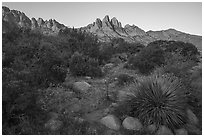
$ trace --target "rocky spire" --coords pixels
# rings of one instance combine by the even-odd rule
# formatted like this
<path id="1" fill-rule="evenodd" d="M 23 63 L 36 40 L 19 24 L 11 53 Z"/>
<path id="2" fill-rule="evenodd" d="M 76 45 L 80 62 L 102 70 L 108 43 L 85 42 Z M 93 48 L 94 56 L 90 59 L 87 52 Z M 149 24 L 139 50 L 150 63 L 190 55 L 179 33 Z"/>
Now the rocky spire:
<path id="1" fill-rule="evenodd" d="M 107 27 L 113 29 L 112 25 L 109 19 L 109 16 L 107 14 L 102 21 L 102 27 Z"/>
<path id="2" fill-rule="evenodd" d="M 103 27 L 102 26 L 102 22 L 98 17 L 95 22 L 95 23 L 98 27 L 99 28 Z"/>
<path id="3" fill-rule="evenodd" d="M 34 18 L 31 19 L 31 25 L 32 23 L 31 28 L 32 29 L 36 29 L 38 26 L 37 20 Z"/>
<path id="4" fill-rule="evenodd" d="M 114 17 L 111 19 L 111 22 L 114 27 L 118 27 L 121 28 L 122 26 L 120 22 Z"/>

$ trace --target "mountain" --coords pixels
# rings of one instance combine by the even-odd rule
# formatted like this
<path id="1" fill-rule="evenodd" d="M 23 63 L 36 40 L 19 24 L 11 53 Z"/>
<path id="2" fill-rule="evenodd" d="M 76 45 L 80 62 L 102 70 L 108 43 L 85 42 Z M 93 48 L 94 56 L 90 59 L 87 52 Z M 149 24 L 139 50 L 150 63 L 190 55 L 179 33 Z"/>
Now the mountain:
<path id="1" fill-rule="evenodd" d="M 47 35 L 56 34 L 62 29 L 65 29 L 66 27 L 65 25 L 61 24 L 55 20 L 54 19 L 46 20 L 45 21 L 41 18 L 38 18 L 37 20 L 34 18 L 30 19 L 22 12 L 15 10 L 11 10 L 7 7 L 3 6 L 2 9 L 2 24 L 3 22 L 2 32 L 5 33 L 10 30 L 14 28 L 14 27 L 18 27 L 29 28 L 33 30 L 38 30 L 42 32 L 44 34 L 49 34 Z"/>
<path id="2" fill-rule="evenodd" d="M 171 40 L 187 42 L 194 44 L 200 51 L 202 48 L 202 36 L 193 35 L 178 31 L 174 29 L 163 30 L 159 31 L 148 31 L 146 32 L 137 26 L 128 24 L 123 27 L 122 26 L 121 22 L 119 22 L 114 16 L 111 20 L 107 14 L 102 20 L 98 18 L 93 23 L 88 25 L 84 27 L 78 28 L 78 30 L 81 30 L 98 36 L 99 40 L 105 42 L 109 41 L 113 38 L 121 38 L 129 42 L 138 42 L 143 44 L 146 45 L 151 42 L 157 40 Z M 33 18 L 29 19 L 24 13 L 16 10 L 11 10 L 7 7 L 3 6 L 2 9 L 2 32 L 5 33 L 14 28 L 15 27 L 20 27 L 29 28 L 33 30 L 38 30 L 47 35 L 54 35 L 58 34 L 59 31 L 64 29 L 67 27 L 53 19 L 47 20 L 44 21 L 41 17 L 37 19 Z"/>
<path id="3" fill-rule="evenodd" d="M 157 40 L 170 40 L 188 42 L 194 44 L 197 48 L 201 50 L 202 48 L 202 38 L 201 36 L 193 35 L 178 31 L 174 29 L 163 30 L 159 31 L 148 31 L 146 32 L 137 26 L 128 24 L 123 27 L 122 26 L 121 22 L 119 22 L 114 16 L 111 20 L 107 14 L 103 19 L 102 21 L 98 18 L 97 17 L 96 21 L 91 24 L 90 24 L 85 27 L 80 28 L 81 30 L 92 33 L 98 36 L 98 38 L 102 41 L 109 41 L 113 38 L 121 38 L 129 42 L 138 42 L 142 43 L 146 45 L 150 42 Z"/>

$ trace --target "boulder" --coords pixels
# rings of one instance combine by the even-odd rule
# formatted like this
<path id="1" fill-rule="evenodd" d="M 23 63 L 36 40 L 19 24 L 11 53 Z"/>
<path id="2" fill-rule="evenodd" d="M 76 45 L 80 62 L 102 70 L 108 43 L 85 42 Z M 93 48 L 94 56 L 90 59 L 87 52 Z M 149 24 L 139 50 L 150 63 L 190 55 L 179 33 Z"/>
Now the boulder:
<path id="1" fill-rule="evenodd" d="M 175 130 L 175 134 L 178 135 L 188 135 L 188 133 L 186 129 L 182 128 L 180 129 Z"/>
<path id="2" fill-rule="evenodd" d="M 120 120 L 116 117 L 113 115 L 109 115 L 105 117 L 104 117 L 100 120 L 100 124 L 101 123 L 107 127 L 114 130 L 119 130 L 120 128 Z"/>
<path id="3" fill-rule="evenodd" d="M 157 128 L 155 124 L 150 124 L 152 125 L 148 125 L 146 129 L 148 131 L 146 132 L 153 133 L 155 132 Z"/>
<path id="4" fill-rule="evenodd" d="M 125 118 L 122 124 L 125 129 L 134 130 L 138 131 L 142 129 L 143 126 L 142 125 L 139 120 L 139 119 L 131 117 L 126 117 L 128 118 Z"/>
<path id="5" fill-rule="evenodd" d="M 58 120 L 52 119 L 51 119 L 46 123 L 45 124 L 45 128 L 46 128 L 52 131 L 56 131 L 62 127 L 63 122 Z"/>
<path id="6" fill-rule="evenodd" d="M 172 131 L 168 128 L 167 127 L 162 125 L 162 127 L 161 125 L 156 133 L 158 135 L 173 135 Z"/>
<path id="7" fill-rule="evenodd" d="M 202 133 L 203 132 L 194 125 L 188 124 L 187 125 L 186 123 L 185 128 L 187 131 L 189 135 L 201 135 Z"/>
<path id="8" fill-rule="evenodd" d="M 187 111 L 188 123 L 194 125 L 198 125 L 198 121 L 199 123 L 198 119 L 194 113 L 189 109 L 187 109 Z"/>
<path id="9" fill-rule="evenodd" d="M 80 82 L 75 82 L 73 85 L 73 87 L 74 91 L 79 92 L 81 93 L 86 92 L 90 89 L 91 85 L 84 81 Z"/>
<path id="10" fill-rule="evenodd" d="M 127 91 L 119 90 L 118 93 L 117 97 L 118 101 L 122 101 L 129 96 L 133 95 L 131 93 Z"/>

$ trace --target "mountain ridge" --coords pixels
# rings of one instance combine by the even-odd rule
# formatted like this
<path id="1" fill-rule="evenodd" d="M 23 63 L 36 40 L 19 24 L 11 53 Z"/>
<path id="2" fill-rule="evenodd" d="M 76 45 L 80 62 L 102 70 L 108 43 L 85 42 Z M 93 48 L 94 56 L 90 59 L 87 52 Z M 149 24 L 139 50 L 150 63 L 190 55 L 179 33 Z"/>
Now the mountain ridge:
<path id="1" fill-rule="evenodd" d="M 133 25 L 126 24 L 123 28 L 120 22 L 114 17 L 111 19 L 110 20 L 108 15 L 106 15 L 101 21 L 98 17 L 96 21 L 91 24 L 88 25 L 80 28 L 81 30 L 92 33 L 98 36 L 98 38 L 102 41 L 108 41 L 112 39 L 113 38 L 121 38 L 129 42 L 139 42 L 145 45 L 146 45 L 150 42 L 152 42 L 156 40 L 171 40 L 187 42 L 191 43 L 197 46 L 199 48 L 197 49 L 202 49 L 202 36 L 194 35 L 185 33 L 171 28 L 166 30 L 154 31 L 146 31 L 146 32 L 137 26 L 133 24 Z M 99 26 L 97 22 L 102 22 L 102 25 Z"/>
<path id="2" fill-rule="evenodd" d="M 156 40 L 168 40 L 181 41 L 190 43 L 194 44 L 200 51 L 202 48 L 202 36 L 194 35 L 185 33 L 171 28 L 166 30 L 154 31 L 150 31 L 152 30 L 146 31 L 146 32 L 134 24 L 132 25 L 127 24 L 123 27 L 120 21 L 118 21 L 116 17 L 111 18 L 107 15 L 101 20 L 100 18 L 96 18 L 94 22 L 83 27 L 77 28 L 79 30 L 94 34 L 95 35 L 99 38 L 99 40 L 103 42 L 107 42 L 114 38 L 121 38 L 128 42 L 137 42 L 141 43 L 145 45 Z M 58 34 L 60 30 L 67 28 L 65 25 L 58 22 L 54 19 L 44 20 L 41 18 L 36 19 L 34 18 L 29 19 L 23 12 L 15 10 L 10 10 L 8 7 L 2 6 L 2 32 L 5 33 L 9 30 L 13 28 L 13 26 L 28 28 L 29 28 L 33 30 L 38 30 L 47 35 L 54 35 Z"/>

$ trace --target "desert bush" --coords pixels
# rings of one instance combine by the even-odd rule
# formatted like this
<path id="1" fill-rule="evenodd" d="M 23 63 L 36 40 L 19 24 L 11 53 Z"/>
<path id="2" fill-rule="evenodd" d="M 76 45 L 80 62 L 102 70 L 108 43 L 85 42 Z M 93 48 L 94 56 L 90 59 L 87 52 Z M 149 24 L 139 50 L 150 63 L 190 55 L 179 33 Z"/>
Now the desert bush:
<path id="1" fill-rule="evenodd" d="M 86 70 L 85 71 L 87 76 L 94 77 L 101 77 L 103 75 L 102 72 L 102 71 L 99 65 L 99 61 L 93 58 L 87 58 L 86 61 L 87 59 L 86 63 L 87 61 L 87 66 L 88 66 Z"/>
<path id="2" fill-rule="evenodd" d="M 85 56 L 77 52 L 75 52 L 71 58 L 69 67 L 70 69 L 71 74 L 74 76 L 85 76 L 98 77 L 102 76 L 102 72 L 98 62 L 98 60 L 91 58 Z"/>
<path id="3" fill-rule="evenodd" d="M 135 56 L 130 57 L 128 61 L 128 63 L 130 67 L 130 68 L 134 69 L 138 69 L 142 74 L 148 74 L 157 66 L 161 66 L 164 62 L 165 61 L 164 58 L 164 54 L 163 50 L 158 46 L 156 45 L 150 46 L 152 45 L 148 46 L 144 48 Z"/>
<path id="4" fill-rule="evenodd" d="M 186 122 L 186 116 L 185 112 L 186 104 L 185 89 L 184 87 L 178 78 L 172 75 L 168 74 L 164 75 L 160 74 L 153 74 L 150 76 L 141 78 L 139 82 L 132 85 L 135 88 L 131 88 L 132 90 L 132 94 L 129 94 L 122 102 L 121 101 L 119 106 L 115 111 L 116 115 L 120 115 L 118 116 L 122 117 L 125 115 L 129 115 L 135 117 L 136 117 L 142 121 L 144 125 L 156 124 L 157 125 L 164 125 L 172 129 L 178 128 L 185 124 Z"/>
<path id="5" fill-rule="evenodd" d="M 118 83 L 117 84 L 122 86 L 126 84 L 130 83 L 134 81 L 134 77 L 131 76 L 127 74 L 120 74 L 117 78 Z"/>
<path id="6" fill-rule="evenodd" d="M 81 53 L 80 55 L 78 52 L 75 52 L 72 56 L 70 60 L 70 62 L 69 66 L 71 74 L 75 76 L 81 76 L 85 75 L 85 71 L 83 70 L 86 70 L 86 63 Z"/>
<path id="7" fill-rule="evenodd" d="M 48 88 L 43 90 L 39 90 L 41 96 L 39 96 L 38 103 L 38 104 L 41 108 L 43 110 L 47 112 L 53 111 L 55 112 L 59 112 L 63 111 L 64 108 L 66 108 L 66 106 L 71 105 L 72 101 L 72 100 L 75 96 L 73 92 L 71 90 L 62 88 L 63 87 L 50 87 Z"/>

